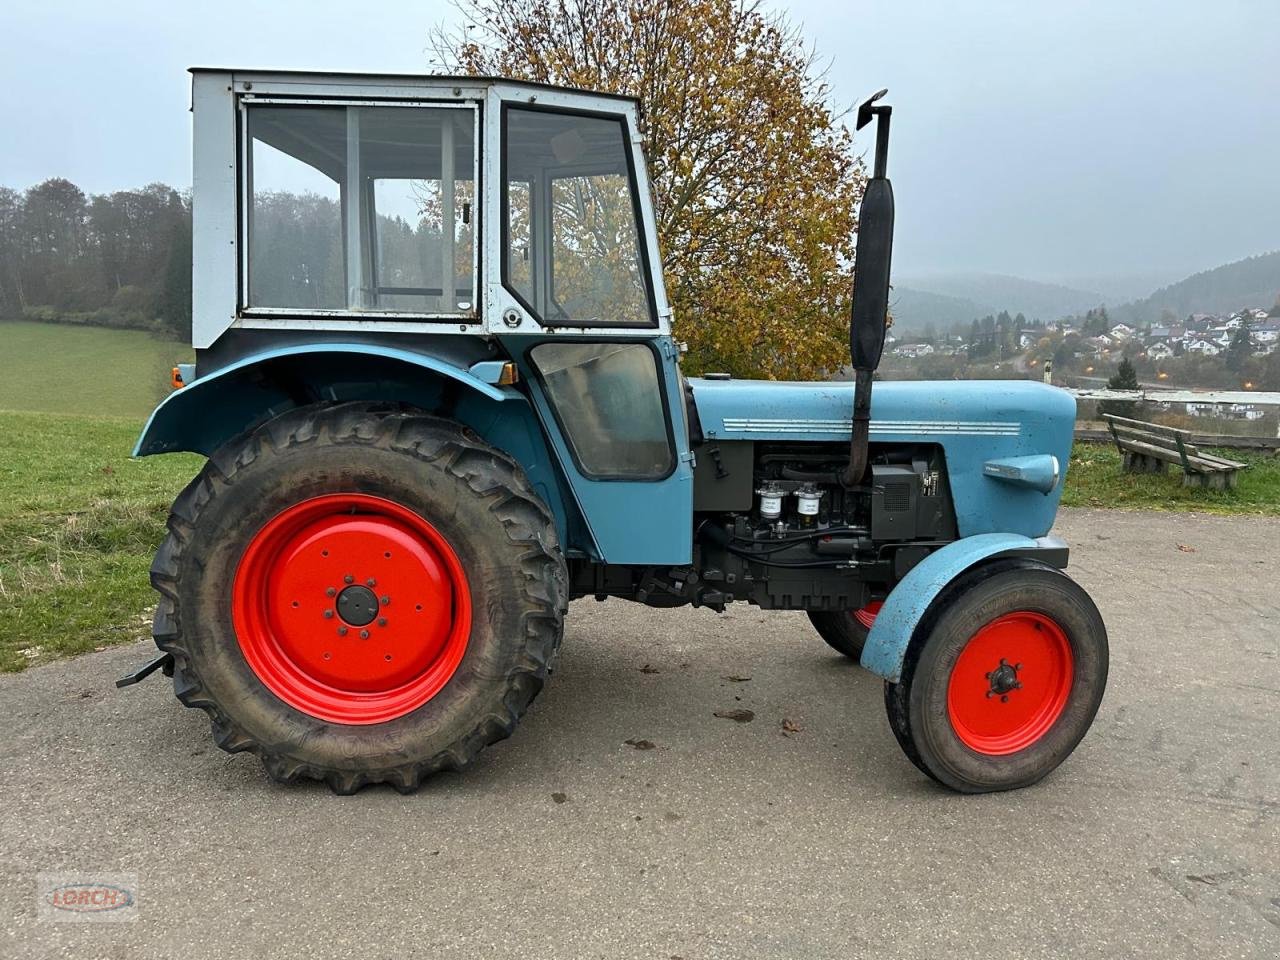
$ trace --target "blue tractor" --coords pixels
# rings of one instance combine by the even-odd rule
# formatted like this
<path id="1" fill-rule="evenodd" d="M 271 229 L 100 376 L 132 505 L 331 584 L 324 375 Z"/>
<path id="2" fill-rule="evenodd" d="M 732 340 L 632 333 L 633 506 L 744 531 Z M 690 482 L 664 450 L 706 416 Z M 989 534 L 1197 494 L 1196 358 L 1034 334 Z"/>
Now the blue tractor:
<path id="1" fill-rule="evenodd" d="M 853 382 L 796 383 L 683 376 L 664 287 L 636 102 L 622 97 L 496 79 L 194 70 L 194 365 L 175 370 L 176 389 L 150 416 L 135 454 L 196 451 L 209 459 L 175 502 L 150 576 L 159 596 L 153 632 L 162 656 L 124 683 L 163 667 L 183 704 L 205 710 L 220 748 L 256 753 L 275 780 L 320 779 L 342 794 L 379 781 L 410 792 L 435 771 L 465 768 L 486 745 L 508 736 L 553 669 L 571 599 L 616 597 L 654 606 L 750 604 L 806 612 L 821 638 L 883 680 L 890 727 L 910 761 L 951 789 L 980 793 L 1031 785 L 1065 760 L 1093 722 L 1109 667 L 1105 627 L 1090 597 L 1063 573 L 1068 547 L 1050 535 L 1072 439 L 1074 403 L 1066 393 L 1035 382 L 875 383 L 886 323 L 894 200 L 885 174 L 890 108 L 874 97 L 858 109 L 857 126 L 877 123 L 875 164 L 861 212 L 850 337 Z"/>

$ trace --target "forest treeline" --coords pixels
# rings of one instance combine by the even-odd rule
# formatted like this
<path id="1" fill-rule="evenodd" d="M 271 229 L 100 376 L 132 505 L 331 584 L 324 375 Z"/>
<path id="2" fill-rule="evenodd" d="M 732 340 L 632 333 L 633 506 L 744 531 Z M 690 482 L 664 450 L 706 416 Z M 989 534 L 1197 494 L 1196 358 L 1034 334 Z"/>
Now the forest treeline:
<path id="1" fill-rule="evenodd" d="M 22 191 L 0 186 L 0 317 L 145 329 L 186 340 L 191 322 L 191 207 L 189 194 L 158 182 L 139 189 L 89 195 L 67 179 L 53 178 Z"/>

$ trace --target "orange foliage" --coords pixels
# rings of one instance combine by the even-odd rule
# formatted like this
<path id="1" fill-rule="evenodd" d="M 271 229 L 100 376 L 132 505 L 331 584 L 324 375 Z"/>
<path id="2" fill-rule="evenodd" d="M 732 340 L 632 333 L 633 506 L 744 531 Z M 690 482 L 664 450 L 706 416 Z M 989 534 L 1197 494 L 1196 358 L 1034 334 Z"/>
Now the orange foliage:
<path id="1" fill-rule="evenodd" d="M 739 376 L 810 379 L 826 375 L 848 361 L 848 320 L 857 207 L 865 180 L 864 169 L 799 36 L 785 19 L 736 0 L 533 0 L 517 5 L 493 0 L 462 0 L 463 27 L 437 33 L 433 43 L 445 69 L 477 75 L 495 75 L 638 96 L 644 109 L 646 145 L 668 293 L 674 309 L 676 336 L 688 342 L 687 371 L 724 370 Z"/>

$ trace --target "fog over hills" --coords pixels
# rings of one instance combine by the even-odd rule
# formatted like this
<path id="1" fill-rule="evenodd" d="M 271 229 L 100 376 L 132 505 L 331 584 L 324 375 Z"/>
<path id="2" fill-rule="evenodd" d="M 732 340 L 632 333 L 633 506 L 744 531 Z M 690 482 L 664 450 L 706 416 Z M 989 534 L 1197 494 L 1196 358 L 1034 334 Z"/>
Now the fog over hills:
<path id="1" fill-rule="evenodd" d="M 1012 314 L 1022 313 L 1029 319 L 1051 322 L 1106 303 L 1114 318 L 1149 324 L 1170 313 L 1179 318 L 1195 312 L 1224 313 L 1248 306 L 1270 308 L 1280 296 L 1280 251 L 1255 256 L 1196 273 L 1145 294 L 1141 277 L 1100 278 L 1094 289 L 995 274 L 959 274 L 896 277 L 890 304 L 897 325 L 904 330 L 919 331 L 930 325 L 940 331 L 1004 309 Z"/>
<path id="2" fill-rule="evenodd" d="M 895 279 L 893 297 L 895 321 L 907 329 L 920 329 L 929 324 L 942 328 L 958 323 L 968 323 L 977 317 L 1006 310 L 1013 314 L 1021 312 L 1029 319 L 1053 320 L 1063 316 L 1082 312 L 1105 301 L 1105 296 L 1099 292 L 998 274 L 959 274 L 908 276 Z"/>
<path id="3" fill-rule="evenodd" d="M 1141 323 L 1157 322 L 1168 313 L 1179 319 L 1198 312 L 1221 314 L 1247 307 L 1270 308 L 1280 300 L 1280 249 L 1204 271 L 1159 289 L 1144 299 L 1123 305 L 1114 312 L 1119 317 Z"/>

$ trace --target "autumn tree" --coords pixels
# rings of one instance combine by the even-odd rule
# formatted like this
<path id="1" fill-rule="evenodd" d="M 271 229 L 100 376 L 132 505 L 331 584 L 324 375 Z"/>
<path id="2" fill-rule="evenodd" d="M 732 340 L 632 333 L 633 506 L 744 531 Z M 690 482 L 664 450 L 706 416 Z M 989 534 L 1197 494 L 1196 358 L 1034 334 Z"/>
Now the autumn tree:
<path id="1" fill-rule="evenodd" d="M 646 150 L 667 287 L 678 337 L 689 343 L 688 368 L 771 378 L 810 378 L 829 373 L 848 362 L 848 318 L 857 209 L 866 176 L 851 139 L 797 30 L 782 15 L 763 12 L 756 3 L 726 0 L 534 0 L 516 5 L 494 0 L 461 0 L 462 26 L 438 31 L 432 39 L 440 70 L 499 76 L 630 95 L 640 98 L 645 121 Z"/>

